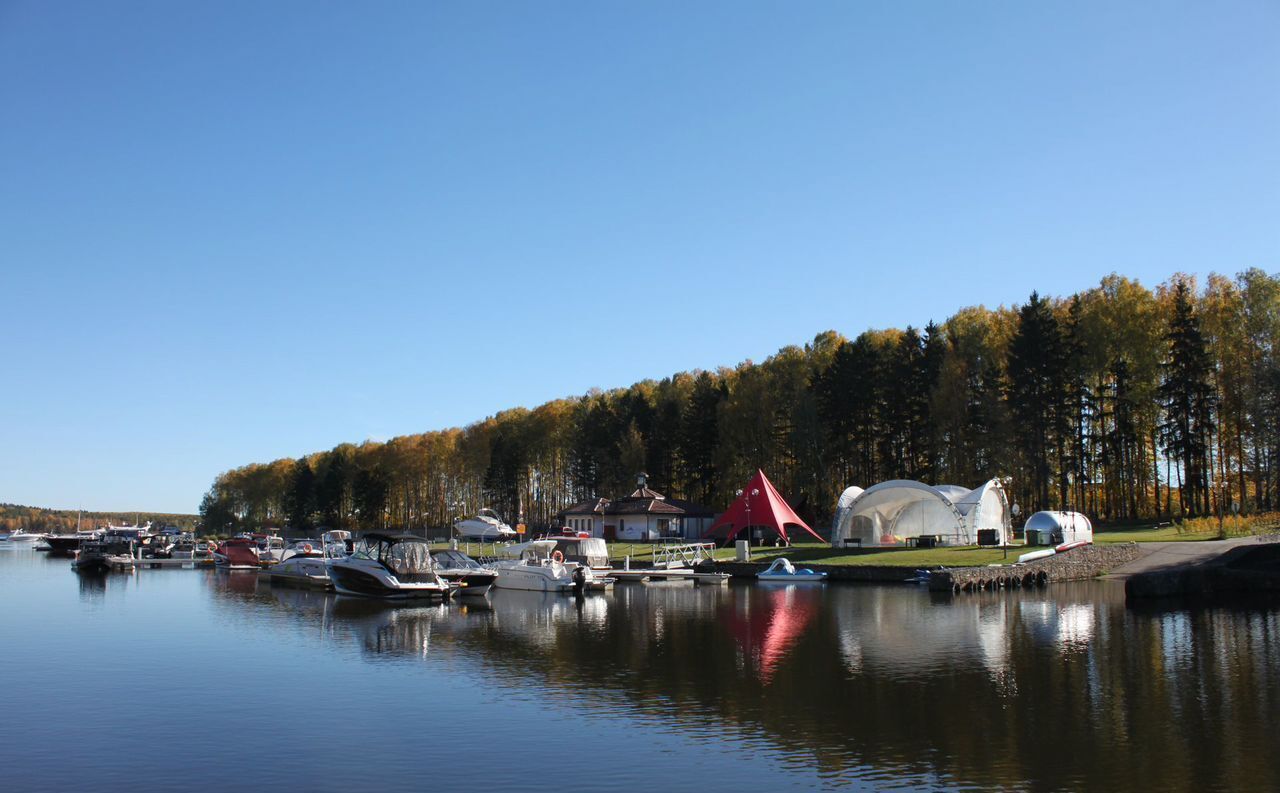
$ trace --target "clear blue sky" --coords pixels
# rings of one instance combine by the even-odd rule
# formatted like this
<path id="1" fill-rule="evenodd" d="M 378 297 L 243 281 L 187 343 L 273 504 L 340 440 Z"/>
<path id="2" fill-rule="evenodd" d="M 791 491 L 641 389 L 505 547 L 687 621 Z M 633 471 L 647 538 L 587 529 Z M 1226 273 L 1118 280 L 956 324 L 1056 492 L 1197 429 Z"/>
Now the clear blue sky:
<path id="1" fill-rule="evenodd" d="M 1175 273 L 1279 268 L 1280 227 L 1280 5 L 1272 0 L 1212 3 L 748 2 L 49 2 L 8 0 L 0 9 L 0 501 L 62 507 L 192 511 L 219 470 L 364 440 L 464 424 L 504 408 L 763 356 L 831 327 L 851 337 L 869 327 L 921 325 L 966 305 L 1022 302 L 1032 290 L 1069 295 L 1115 270 L 1153 285 Z"/>

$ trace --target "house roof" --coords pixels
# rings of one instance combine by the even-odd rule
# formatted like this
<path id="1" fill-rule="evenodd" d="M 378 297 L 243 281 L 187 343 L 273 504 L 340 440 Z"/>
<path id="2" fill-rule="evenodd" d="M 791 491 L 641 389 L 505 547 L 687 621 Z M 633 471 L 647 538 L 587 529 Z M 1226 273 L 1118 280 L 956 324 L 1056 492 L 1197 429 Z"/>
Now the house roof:
<path id="1" fill-rule="evenodd" d="M 589 499 L 574 505 L 561 512 L 561 516 L 578 515 L 621 515 L 648 514 L 695 517 L 710 517 L 715 515 L 714 510 L 694 502 L 678 499 L 669 499 L 661 494 L 646 487 L 641 487 L 628 496 L 610 501 L 603 498 Z"/>
<path id="2" fill-rule="evenodd" d="M 633 493 L 633 496 L 609 502 L 605 509 L 605 513 L 613 515 L 622 514 L 638 514 L 645 513 L 660 514 L 683 515 L 685 511 L 678 506 L 668 503 L 663 497 L 636 497 Z"/>
<path id="3" fill-rule="evenodd" d="M 582 515 L 603 514 L 605 510 L 604 507 L 609 503 L 606 499 L 600 498 L 589 499 L 574 505 L 566 509 L 560 514 L 565 515 Z"/>

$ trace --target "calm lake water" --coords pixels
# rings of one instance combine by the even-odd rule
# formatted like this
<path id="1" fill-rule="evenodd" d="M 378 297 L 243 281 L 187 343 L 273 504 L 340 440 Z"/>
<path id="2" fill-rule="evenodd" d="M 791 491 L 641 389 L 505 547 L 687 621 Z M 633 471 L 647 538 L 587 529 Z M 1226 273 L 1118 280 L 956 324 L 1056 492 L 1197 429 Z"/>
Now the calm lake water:
<path id="1" fill-rule="evenodd" d="M 175 569 L 79 578 L 64 560 L 22 548 L 0 549 L 0 784 L 6 790 L 370 790 L 783 790 L 788 789 L 1279 790 L 1280 774 L 1280 612 L 1271 607 L 1143 610 L 1126 609 L 1121 586 L 1102 581 L 1033 592 L 939 597 L 912 587 L 632 586 L 584 599 L 496 591 L 487 606 L 397 607 L 268 585 L 253 575 Z"/>

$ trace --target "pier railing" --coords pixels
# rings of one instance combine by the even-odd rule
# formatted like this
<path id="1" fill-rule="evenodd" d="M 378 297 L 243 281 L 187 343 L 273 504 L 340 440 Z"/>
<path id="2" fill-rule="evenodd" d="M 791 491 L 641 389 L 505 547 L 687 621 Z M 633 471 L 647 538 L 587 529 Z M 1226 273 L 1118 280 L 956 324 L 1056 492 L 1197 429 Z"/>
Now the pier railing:
<path id="1" fill-rule="evenodd" d="M 692 567 L 702 562 L 710 560 L 715 547 L 715 543 L 689 543 L 687 544 L 667 544 L 655 546 L 653 552 L 653 564 L 654 568 Z"/>

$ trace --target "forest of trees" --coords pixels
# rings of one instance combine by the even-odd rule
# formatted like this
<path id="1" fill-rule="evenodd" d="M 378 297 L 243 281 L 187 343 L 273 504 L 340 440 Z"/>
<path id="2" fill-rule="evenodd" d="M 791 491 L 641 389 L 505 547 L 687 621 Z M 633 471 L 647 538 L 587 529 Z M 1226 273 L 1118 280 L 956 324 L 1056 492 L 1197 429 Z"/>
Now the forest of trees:
<path id="1" fill-rule="evenodd" d="M 200 506 L 208 532 L 264 526 L 373 528 L 443 526 L 486 505 L 540 527 L 566 506 L 589 497 L 625 495 L 641 470 L 657 491 L 722 509 L 757 467 L 764 469 L 802 515 L 824 526 L 843 487 L 903 478 L 973 487 L 992 477 L 1009 477 L 1010 492 L 1025 511 L 1069 506 L 1105 522 L 1205 514 L 1235 504 L 1245 512 L 1275 508 L 1280 500 L 1277 460 L 1280 455 L 1280 278 L 1253 268 L 1233 278 L 1211 274 L 1203 284 L 1180 274 L 1153 290 L 1119 275 L 1108 276 L 1096 287 L 1061 300 L 1034 294 L 1014 308 L 964 308 L 941 324 L 865 332 L 851 340 L 828 330 L 803 347 L 788 346 L 763 362 L 689 373 L 503 412 L 468 426 L 334 448 L 294 459 L 247 465 L 219 475 Z"/>
<path id="2" fill-rule="evenodd" d="M 115 525 L 133 524 L 135 520 L 141 523 L 149 521 L 158 526 L 163 525 L 179 526 L 186 529 L 194 529 L 197 524 L 197 516 L 188 514 L 134 512 L 124 513 L 49 509 L 11 504 L 0 504 L 0 532 L 11 532 L 21 529 L 38 533 L 69 533 L 75 531 L 78 524 L 85 529 L 91 529 L 110 524 Z"/>

